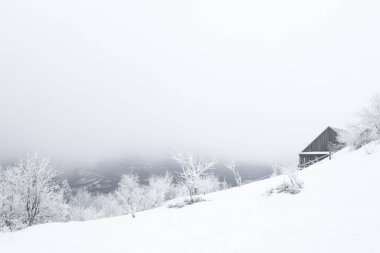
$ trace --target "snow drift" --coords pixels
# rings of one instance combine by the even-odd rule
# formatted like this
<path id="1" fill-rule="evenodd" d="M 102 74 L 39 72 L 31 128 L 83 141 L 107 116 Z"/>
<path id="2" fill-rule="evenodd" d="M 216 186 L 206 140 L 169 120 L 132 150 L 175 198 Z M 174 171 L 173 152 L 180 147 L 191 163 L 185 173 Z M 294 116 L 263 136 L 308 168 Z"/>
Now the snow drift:
<path id="1" fill-rule="evenodd" d="M 304 189 L 297 195 L 277 194 L 267 197 L 263 193 L 285 180 L 280 176 L 204 196 L 208 200 L 179 209 L 164 207 L 137 213 L 135 220 L 128 216 L 83 222 L 55 223 L 34 226 L 18 232 L 0 234 L 0 252 L 65 252 L 131 252 L 135 253 L 166 252 L 196 253 L 269 252 L 380 252 L 380 247 L 377 239 L 380 234 L 380 145 L 371 144 L 350 152 L 346 149 L 338 153 L 334 159 L 323 161 L 300 172 L 299 176 L 304 182 Z"/>

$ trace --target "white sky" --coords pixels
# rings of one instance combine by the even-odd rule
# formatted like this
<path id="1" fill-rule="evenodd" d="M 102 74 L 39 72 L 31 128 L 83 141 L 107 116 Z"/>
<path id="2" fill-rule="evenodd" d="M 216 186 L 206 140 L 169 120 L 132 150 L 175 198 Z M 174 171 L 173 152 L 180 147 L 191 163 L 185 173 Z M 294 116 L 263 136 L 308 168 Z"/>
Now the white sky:
<path id="1" fill-rule="evenodd" d="M 296 0 L 251 1 L 198 0 L 194 1 L 150 0 L 131 1 L 69 0 L 64 1 L 38 0 L 31 1 L 3 0 L 0 4 L 0 159 L 6 159 L 37 150 L 44 155 L 59 159 L 89 161 L 128 155 L 167 156 L 176 148 L 184 146 L 212 155 L 228 155 L 251 161 L 271 161 L 296 162 L 298 152 L 328 125 L 342 127 L 356 111 L 360 109 L 373 94 L 380 91 L 380 1 Z"/>

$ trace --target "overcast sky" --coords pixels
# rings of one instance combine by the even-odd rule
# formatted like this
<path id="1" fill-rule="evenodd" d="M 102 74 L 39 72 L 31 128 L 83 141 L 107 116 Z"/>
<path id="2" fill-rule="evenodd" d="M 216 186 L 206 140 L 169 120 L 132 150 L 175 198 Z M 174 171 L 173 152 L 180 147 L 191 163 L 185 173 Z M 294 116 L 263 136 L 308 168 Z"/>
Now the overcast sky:
<path id="1" fill-rule="evenodd" d="M 1 0 L 0 5 L 0 159 L 5 160 L 36 150 L 57 160 L 92 161 L 132 155 L 166 157 L 175 149 L 185 146 L 209 155 L 229 155 L 249 161 L 279 161 L 295 164 L 298 152 L 328 125 L 342 127 L 367 101 L 374 93 L 380 91 L 380 1 L 294 0 L 255 1 L 251 0 L 201 0 L 185 1 L 163 0 L 67 0 L 63 1 L 41 0 L 26 1 L 14 0 Z"/>

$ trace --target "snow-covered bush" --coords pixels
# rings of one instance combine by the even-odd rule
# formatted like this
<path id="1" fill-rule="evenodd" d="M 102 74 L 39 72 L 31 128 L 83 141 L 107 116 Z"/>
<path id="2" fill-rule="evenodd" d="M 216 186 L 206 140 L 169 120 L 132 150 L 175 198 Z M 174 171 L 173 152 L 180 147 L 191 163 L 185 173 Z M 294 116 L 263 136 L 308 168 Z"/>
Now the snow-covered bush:
<path id="1" fill-rule="evenodd" d="M 93 219 L 100 218 L 98 214 L 97 213 L 95 206 L 93 206 L 93 198 L 92 194 L 85 189 L 81 188 L 72 196 L 71 197 L 69 202 L 70 206 L 70 220 L 81 221 L 82 221 Z"/>
<path id="2" fill-rule="evenodd" d="M 144 196 L 145 194 L 145 199 L 144 210 L 153 208 L 161 206 L 164 202 L 175 197 L 172 192 L 173 184 L 172 186 L 173 181 L 173 177 L 168 173 L 163 177 L 160 177 L 154 176 L 149 179 L 149 183 L 148 186 L 144 187 L 145 189 Z"/>
<path id="3" fill-rule="evenodd" d="M 195 186 L 196 192 L 196 194 L 205 194 L 221 190 L 223 186 L 222 187 L 222 182 L 219 182 L 218 178 L 211 174 L 201 177 L 198 181 L 197 179 Z"/>
<path id="4" fill-rule="evenodd" d="M 124 213 L 131 213 L 134 215 L 135 212 L 150 209 L 161 206 L 164 202 L 177 196 L 172 184 L 173 178 L 168 172 L 164 177 L 160 177 L 154 176 L 149 179 L 148 185 L 143 185 L 139 184 L 139 178 L 135 175 L 124 175 L 119 183 L 119 185 L 115 192 L 115 193 L 124 209 Z"/>
<path id="5" fill-rule="evenodd" d="M 271 188 L 263 195 L 270 196 L 271 194 L 278 193 L 283 193 L 296 194 L 300 193 L 303 188 L 304 183 L 299 179 L 298 174 L 298 168 L 290 167 L 281 167 L 281 174 L 285 176 L 284 178 L 284 182 L 277 186 L 273 188 Z"/>
<path id="6" fill-rule="evenodd" d="M 188 197 L 176 199 L 172 201 L 170 201 L 167 205 L 168 208 L 181 208 L 187 205 L 191 205 L 195 203 L 206 201 L 206 199 L 201 196 L 194 196 L 191 198 Z"/>
<path id="7" fill-rule="evenodd" d="M 112 217 L 124 214 L 124 210 L 114 193 L 109 193 L 107 194 L 98 194 L 94 195 L 93 200 L 93 206 L 94 206 L 97 213 L 97 216 L 100 218 Z"/>
<path id="8" fill-rule="evenodd" d="M 275 193 L 283 193 L 281 192 L 292 194 L 297 194 L 301 192 L 302 187 L 298 186 L 299 185 L 294 185 L 286 181 L 283 182 L 283 183 L 275 187 L 274 190 Z"/>
<path id="9" fill-rule="evenodd" d="M 188 190 L 186 186 L 180 183 L 175 183 L 169 193 L 169 199 L 173 199 L 181 197 L 188 196 Z"/>
<path id="10" fill-rule="evenodd" d="M 208 177 L 213 174 L 209 172 L 214 169 L 215 169 L 216 161 L 207 161 L 200 159 L 196 158 L 192 153 L 178 152 L 172 155 L 172 159 L 179 163 L 181 170 L 178 174 L 178 179 L 179 183 L 183 185 L 187 188 L 189 196 L 190 196 L 190 200 L 193 200 L 193 195 L 196 195 L 198 192 L 198 188 L 205 180 L 209 181 Z"/>
<path id="11" fill-rule="evenodd" d="M 144 191 L 143 187 L 140 187 L 139 180 L 136 175 L 123 175 L 120 182 L 119 182 L 117 190 L 115 192 L 124 209 L 125 213 L 132 213 L 133 214 L 138 211 L 144 210 L 145 202 L 144 195 Z"/>
<path id="12" fill-rule="evenodd" d="M 70 220 L 83 221 L 102 218 L 115 216 L 123 214 L 123 209 L 120 203 L 117 199 L 114 194 L 93 194 L 89 192 L 85 189 L 81 188 L 71 197 L 69 202 L 70 206 Z"/>

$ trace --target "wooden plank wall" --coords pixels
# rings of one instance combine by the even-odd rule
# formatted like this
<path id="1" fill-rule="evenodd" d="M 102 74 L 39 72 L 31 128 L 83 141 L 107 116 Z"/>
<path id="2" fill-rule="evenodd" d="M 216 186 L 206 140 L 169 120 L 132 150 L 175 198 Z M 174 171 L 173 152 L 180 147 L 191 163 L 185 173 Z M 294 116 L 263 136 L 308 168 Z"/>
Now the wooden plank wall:
<path id="1" fill-rule="evenodd" d="M 336 143 L 336 140 L 337 134 L 332 128 L 328 127 L 325 131 L 320 134 L 311 144 L 309 144 L 302 152 L 324 151 L 329 151 L 328 148 L 328 144 L 329 142 Z"/>

